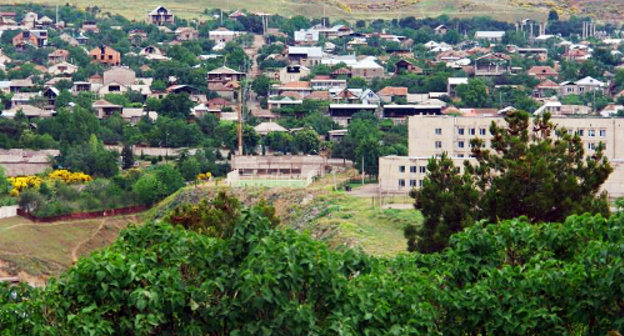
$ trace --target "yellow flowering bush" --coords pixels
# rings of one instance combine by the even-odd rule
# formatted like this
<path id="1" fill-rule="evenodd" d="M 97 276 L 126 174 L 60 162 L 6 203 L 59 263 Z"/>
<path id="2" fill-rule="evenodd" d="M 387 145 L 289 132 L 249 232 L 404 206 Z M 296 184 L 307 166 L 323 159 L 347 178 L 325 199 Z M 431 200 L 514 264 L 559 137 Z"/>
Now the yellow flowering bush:
<path id="1" fill-rule="evenodd" d="M 30 176 L 10 177 L 9 180 L 12 186 L 10 193 L 11 196 L 15 197 L 19 196 L 20 192 L 28 188 L 39 188 L 44 180 L 40 176 Z M 46 180 L 55 181 L 61 181 L 67 183 L 83 183 L 92 181 L 93 179 L 90 175 L 80 172 L 71 172 L 64 169 L 56 170 L 48 174 Z"/>
<path id="2" fill-rule="evenodd" d="M 24 189 L 29 188 L 38 188 L 42 182 L 42 178 L 37 176 L 22 176 L 20 177 L 10 177 L 9 180 L 14 189 L 18 192 Z"/>
<path id="3" fill-rule="evenodd" d="M 205 172 L 207 173 L 201 173 L 197 175 L 197 180 L 209 180 L 211 177 L 211 173 L 209 172 Z"/>
<path id="4" fill-rule="evenodd" d="M 63 181 L 67 183 L 72 183 L 89 182 L 93 180 L 91 176 L 87 174 L 80 172 L 71 172 L 68 170 L 63 169 L 59 169 L 52 172 L 47 175 L 50 180 L 59 180 Z"/>

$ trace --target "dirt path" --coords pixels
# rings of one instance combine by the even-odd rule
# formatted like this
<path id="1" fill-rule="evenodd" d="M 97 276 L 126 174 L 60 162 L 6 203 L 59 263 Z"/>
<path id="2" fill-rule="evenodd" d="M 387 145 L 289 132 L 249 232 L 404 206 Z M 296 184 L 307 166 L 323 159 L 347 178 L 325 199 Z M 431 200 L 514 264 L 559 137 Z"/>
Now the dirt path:
<path id="1" fill-rule="evenodd" d="M 71 251 L 71 255 L 72 261 L 73 263 L 77 262 L 78 258 L 78 252 L 81 247 L 96 237 L 106 224 L 106 223 L 105 219 L 102 219 L 97 229 L 86 239 L 78 243 Z"/>

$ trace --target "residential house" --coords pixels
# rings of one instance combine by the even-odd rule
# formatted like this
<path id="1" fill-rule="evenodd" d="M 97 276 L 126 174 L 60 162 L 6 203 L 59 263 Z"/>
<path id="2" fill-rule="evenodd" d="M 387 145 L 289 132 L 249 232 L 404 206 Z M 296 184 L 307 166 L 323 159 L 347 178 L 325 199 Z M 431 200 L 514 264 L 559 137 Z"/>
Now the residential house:
<path id="1" fill-rule="evenodd" d="M 139 55 L 142 56 L 155 55 L 164 56 L 164 53 L 158 47 L 151 45 L 150 46 L 144 47 L 144 48 L 140 50 Z"/>
<path id="2" fill-rule="evenodd" d="M 47 45 L 48 35 L 47 30 L 36 30 L 31 30 L 23 31 L 19 33 L 12 38 L 12 45 L 19 49 L 23 49 L 27 44 L 35 48 L 43 47 Z"/>
<path id="3" fill-rule="evenodd" d="M 275 84 L 271 86 L 270 96 L 286 96 L 297 99 L 302 99 L 312 93 L 310 82 L 302 81 L 298 81 L 296 82 L 292 82 L 284 83 L 279 85 Z"/>
<path id="4" fill-rule="evenodd" d="M 24 114 L 28 119 L 43 118 L 47 118 L 52 117 L 55 113 L 52 111 L 42 109 L 38 107 L 27 104 L 17 105 L 8 110 L 2 111 L 1 117 L 12 119 L 20 112 Z"/>
<path id="5" fill-rule="evenodd" d="M 102 45 L 93 49 L 89 52 L 89 57 L 95 62 L 112 66 L 117 66 L 121 65 L 121 54 L 117 51 L 110 47 Z"/>
<path id="6" fill-rule="evenodd" d="M 392 102 L 397 99 L 401 99 L 407 102 L 408 88 L 406 87 L 396 87 L 388 86 L 377 92 L 377 94 L 384 103 L 388 103 Z"/>
<path id="7" fill-rule="evenodd" d="M 278 124 L 274 122 L 263 122 L 253 127 L 255 131 L 258 135 L 264 136 L 268 134 L 268 133 L 275 132 L 288 132 L 288 129 L 285 128 Z"/>
<path id="8" fill-rule="evenodd" d="M 228 18 L 232 19 L 236 19 L 236 20 L 242 17 L 246 17 L 247 15 L 243 12 L 239 10 L 237 10 L 235 11 L 229 15 L 228 14 Z"/>
<path id="9" fill-rule="evenodd" d="M 555 78 L 558 76 L 558 72 L 551 67 L 549 66 L 532 66 L 527 72 L 528 75 L 536 78 L 543 81 L 549 78 Z"/>
<path id="10" fill-rule="evenodd" d="M 227 43 L 244 34 L 244 32 L 237 31 L 233 31 L 223 27 L 222 27 L 212 31 L 209 31 L 209 39 L 217 43 Z"/>
<path id="11" fill-rule="evenodd" d="M 128 39 L 134 46 L 138 46 L 144 41 L 148 38 L 147 34 L 144 30 L 138 29 L 134 29 L 128 32 Z"/>
<path id="12" fill-rule="evenodd" d="M 350 78 L 352 77 L 352 73 L 350 69 L 348 68 L 342 67 L 332 71 L 333 72 L 329 75 L 333 78 Z"/>
<path id="13" fill-rule="evenodd" d="M 48 107 L 47 105 L 46 109 L 53 110 L 55 105 L 55 102 L 57 98 L 60 93 L 60 90 L 52 86 L 50 86 L 43 90 L 41 95 L 47 100 Z"/>
<path id="14" fill-rule="evenodd" d="M 208 90 L 216 92 L 220 95 L 232 100 L 237 99 L 239 87 L 238 82 L 245 77 L 245 73 L 240 72 L 224 66 L 208 72 L 207 75 L 207 82 Z"/>
<path id="15" fill-rule="evenodd" d="M 609 86 L 605 83 L 589 76 L 574 82 L 567 81 L 560 84 L 559 93 L 560 96 L 574 95 L 578 95 L 586 93 L 586 92 L 599 91 L 606 94 Z"/>
<path id="16" fill-rule="evenodd" d="M 566 60 L 571 61 L 582 62 L 591 58 L 591 52 L 587 50 L 579 49 L 572 49 L 570 48 L 564 52 L 563 56 Z"/>
<path id="17" fill-rule="evenodd" d="M 559 92 L 560 87 L 560 85 L 549 79 L 546 79 L 536 86 L 533 92 L 533 96 L 536 98 L 544 98 L 549 97 L 555 95 Z"/>
<path id="18" fill-rule="evenodd" d="M 34 101 L 41 97 L 40 93 L 38 92 L 17 92 L 12 94 L 10 101 L 10 107 L 12 107 L 30 104 Z"/>
<path id="19" fill-rule="evenodd" d="M 303 103 L 303 100 L 298 98 L 288 97 L 272 96 L 267 100 L 268 108 L 271 111 L 278 109 L 289 106 L 300 105 Z"/>
<path id="20" fill-rule="evenodd" d="M 310 86 L 311 90 L 315 91 L 319 91 L 328 90 L 335 88 L 342 89 L 347 87 L 347 81 L 343 79 L 334 79 L 329 76 L 316 76 L 310 80 Z"/>
<path id="21" fill-rule="evenodd" d="M 475 67 L 474 65 L 475 76 L 500 76 L 506 73 L 511 73 L 511 58 L 507 55 L 500 53 L 491 53 L 480 57 L 475 60 Z"/>
<path id="22" fill-rule="evenodd" d="M 174 16 L 172 12 L 163 6 L 158 6 L 148 14 L 148 23 L 154 24 L 160 26 L 170 24 L 174 24 Z"/>
<path id="23" fill-rule="evenodd" d="M 105 118 L 114 114 L 115 113 L 122 113 L 123 107 L 119 105 L 113 104 L 105 100 L 101 99 L 96 101 L 92 104 L 92 108 L 96 111 L 96 116 L 101 119 Z"/>
<path id="24" fill-rule="evenodd" d="M 314 66 L 320 64 L 323 57 L 323 53 L 321 47 L 302 47 L 288 46 L 286 49 L 287 56 L 290 62 L 294 64 L 298 64 L 303 65 L 309 67 Z"/>
<path id="25" fill-rule="evenodd" d="M 78 71 L 79 67 L 64 61 L 53 65 L 48 68 L 47 71 L 50 75 L 55 76 L 70 76 Z"/>
<path id="26" fill-rule="evenodd" d="M 93 34 L 98 34 L 100 30 L 99 29 L 97 25 L 97 22 L 93 20 L 85 20 L 82 24 L 81 28 L 81 32 L 85 33 L 90 32 L 95 33 Z"/>
<path id="27" fill-rule="evenodd" d="M 27 78 L 25 79 L 15 79 L 10 81 L 9 88 L 9 92 L 13 93 L 18 92 L 24 92 L 28 91 L 28 89 L 32 88 L 34 85 L 31 78 Z"/>
<path id="28" fill-rule="evenodd" d="M 377 77 L 383 77 L 385 69 L 380 65 L 376 62 L 376 58 L 373 56 L 369 56 L 359 61 L 355 65 L 351 66 L 351 72 L 353 77 L 362 77 L 366 79 L 371 79 Z"/>
<path id="29" fill-rule="evenodd" d="M 395 63 L 395 75 L 409 73 L 421 74 L 423 71 L 423 69 L 414 65 L 409 61 L 404 59 L 402 59 Z"/>
<path id="30" fill-rule="evenodd" d="M 332 119 L 339 125 L 344 127 L 348 126 L 353 115 L 359 112 L 369 112 L 376 113 L 378 106 L 371 104 L 330 104 L 329 109 L 329 114 Z"/>
<path id="31" fill-rule="evenodd" d="M 23 15 L 22 20 L 22 25 L 30 29 L 34 29 L 38 20 L 38 14 L 33 12 L 28 12 Z"/>
<path id="32" fill-rule="evenodd" d="M 297 64 L 293 65 L 289 65 L 281 69 L 277 75 L 281 83 L 286 83 L 295 81 L 299 81 L 303 77 L 307 77 L 310 73 L 310 69 L 304 66 Z"/>
<path id="33" fill-rule="evenodd" d="M 195 40 L 199 38 L 199 32 L 193 28 L 191 27 L 178 27 L 175 32 L 177 42 L 178 41 L 188 41 Z"/>
<path id="34" fill-rule="evenodd" d="M 296 31 L 294 33 L 294 40 L 296 45 L 313 45 L 319 42 L 319 32 L 316 30 L 306 30 L 300 29 L 302 30 Z"/>
<path id="35" fill-rule="evenodd" d="M 349 36 L 349 35 L 353 34 L 353 30 L 345 25 L 336 25 L 332 27 L 328 28 L 321 25 L 318 25 L 310 29 L 317 31 L 319 35 L 327 39 L 333 39 L 341 37 Z"/>
<path id="36" fill-rule="evenodd" d="M 485 41 L 490 42 L 501 42 L 503 37 L 504 37 L 505 33 L 504 31 L 476 31 L 474 37 L 477 40 Z"/>
<path id="37" fill-rule="evenodd" d="M 603 108 L 599 113 L 601 116 L 605 117 L 616 116 L 621 110 L 623 114 L 624 112 L 624 106 L 620 104 L 609 104 Z"/>
<path id="38" fill-rule="evenodd" d="M 454 97 L 455 95 L 455 88 L 459 85 L 468 84 L 468 78 L 466 77 L 450 77 L 448 78 L 447 79 L 447 93 L 449 96 Z"/>
<path id="39" fill-rule="evenodd" d="M 448 31 L 449 30 L 447 26 L 442 24 L 443 25 L 440 25 L 435 28 L 434 29 L 434 33 L 437 35 L 445 35 Z"/>
<path id="40" fill-rule="evenodd" d="M 397 123 L 404 123 L 408 116 L 421 115 L 442 115 L 442 110 L 445 106 L 441 104 L 414 105 L 414 104 L 399 105 L 395 104 L 388 104 L 383 106 L 382 113 L 382 117 L 386 119 L 390 119 Z"/>
<path id="41" fill-rule="evenodd" d="M 70 35 L 66 33 L 62 33 L 59 37 L 61 40 L 69 44 L 70 45 L 75 47 L 80 45 L 80 43 L 74 38 Z"/>
<path id="42" fill-rule="evenodd" d="M 43 173 L 51 168 L 51 159 L 60 155 L 60 151 L 55 149 L 53 150 L 37 150 L 15 149 L 0 149 L 0 165 L 4 168 L 6 176 L 22 176 L 35 175 Z"/>
<path id="43" fill-rule="evenodd" d="M 128 122 L 133 125 L 137 125 L 141 119 L 146 114 L 143 108 L 123 108 L 121 113 L 121 117 Z"/>
<path id="44" fill-rule="evenodd" d="M 103 72 L 102 83 L 105 85 L 111 83 L 115 83 L 123 85 L 128 86 L 132 85 L 136 83 L 136 75 L 134 71 L 128 67 L 118 66 L 120 67 L 114 67 Z"/>
<path id="45" fill-rule="evenodd" d="M 49 54 L 48 55 L 48 62 L 52 64 L 60 63 L 63 62 L 67 62 L 68 58 L 70 54 L 69 51 L 62 49 L 57 49 Z"/>

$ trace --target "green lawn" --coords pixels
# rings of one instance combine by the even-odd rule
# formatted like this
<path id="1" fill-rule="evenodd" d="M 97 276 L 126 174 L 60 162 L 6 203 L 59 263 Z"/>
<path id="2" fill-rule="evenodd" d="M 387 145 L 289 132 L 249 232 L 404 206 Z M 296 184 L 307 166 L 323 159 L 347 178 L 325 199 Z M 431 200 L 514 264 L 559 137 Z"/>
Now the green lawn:
<path id="1" fill-rule="evenodd" d="M 385 209 L 379 209 L 377 205 L 373 205 L 371 198 L 353 197 L 341 192 L 337 192 L 321 196 L 316 200 L 325 208 L 308 226 L 309 230 L 327 228 L 337 228 L 337 235 L 328 238 L 328 244 L 333 245 L 345 245 L 353 247 L 361 247 L 364 251 L 373 255 L 391 256 L 406 250 L 406 240 L 403 235 L 403 230 L 406 225 L 412 223 L 422 223 L 422 217 L 420 212 L 410 209 L 403 210 Z M 407 201 L 404 197 L 400 201 Z"/>
<path id="2" fill-rule="evenodd" d="M 301 188 L 306 187 L 307 183 L 306 180 L 295 179 L 291 180 L 285 179 L 256 179 L 254 180 L 241 180 L 233 182 L 233 187 L 267 187 L 290 188 Z"/>

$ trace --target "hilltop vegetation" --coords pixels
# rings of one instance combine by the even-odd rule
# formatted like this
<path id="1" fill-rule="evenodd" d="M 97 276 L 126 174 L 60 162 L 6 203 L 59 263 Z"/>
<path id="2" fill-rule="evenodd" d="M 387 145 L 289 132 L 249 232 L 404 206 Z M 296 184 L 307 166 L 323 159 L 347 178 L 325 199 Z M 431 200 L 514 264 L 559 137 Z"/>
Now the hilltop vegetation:
<path id="1" fill-rule="evenodd" d="M 416 334 L 439 335 L 603 335 L 610 331 L 624 328 L 623 312 L 624 280 L 621 276 L 624 235 L 622 213 L 607 219 L 589 214 L 569 217 L 565 222 L 535 225 L 522 218 L 491 224 L 480 222 L 453 236 L 448 249 L 438 254 L 424 255 L 416 253 L 388 259 L 371 257 L 353 250 L 331 251 L 325 244 L 290 230 L 275 230 L 274 210 L 264 205 L 240 211 L 231 211 L 221 203 L 208 202 L 198 208 L 188 207 L 175 214 L 189 219 L 176 227 L 164 221 L 127 229 L 113 245 L 79 261 L 77 265 L 44 288 L 0 286 L 0 323 L 3 335 L 44 335 L 55 334 L 90 335 L 207 335 L 337 335 L 401 335 Z M 211 215 L 198 218 L 195 211 Z"/>
<path id="2" fill-rule="evenodd" d="M 562 15 L 589 15 L 601 20 L 614 20 L 622 17 L 622 0 L 503 0 L 491 1 L 469 0 L 402 0 L 398 1 L 374 0 L 268 0 L 229 2 L 210 0 L 190 0 L 180 1 L 142 0 L 140 7 L 134 3 L 115 0 L 107 1 L 75 0 L 70 3 L 81 8 L 96 7 L 103 13 L 121 14 L 133 19 L 143 20 L 148 11 L 159 5 L 165 5 L 181 17 L 203 19 L 208 17 L 202 13 L 205 8 L 222 8 L 226 10 L 244 9 L 253 12 L 261 12 L 291 16 L 305 13 L 309 17 L 319 17 L 324 15 L 336 19 L 354 19 L 397 18 L 406 16 L 425 17 L 433 17 L 441 15 L 448 15 L 454 17 L 489 16 L 506 21 L 513 21 L 528 18 L 544 20 L 550 10 L 556 10 Z M 62 0 L 31 0 L 32 3 L 64 6 L 67 2 Z M 13 2 L 6 0 L 0 0 L 0 4 L 13 4 Z"/>

